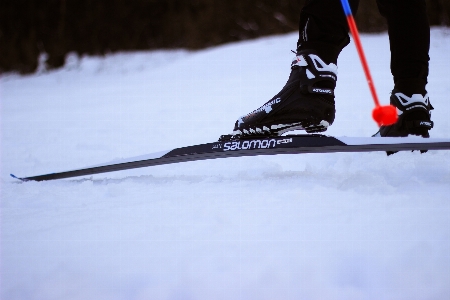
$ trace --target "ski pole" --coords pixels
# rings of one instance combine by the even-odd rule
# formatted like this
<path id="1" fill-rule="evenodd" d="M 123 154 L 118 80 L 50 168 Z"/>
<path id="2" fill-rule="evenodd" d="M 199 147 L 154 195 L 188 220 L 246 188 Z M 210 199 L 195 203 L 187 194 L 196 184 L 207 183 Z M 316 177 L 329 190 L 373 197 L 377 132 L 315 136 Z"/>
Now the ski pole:
<path id="1" fill-rule="evenodd" d="M 375 104 L 375 107 L 372 112 L 372 117 L 379 126 L 384 125 L 390 125 L 396 122 L 398 117 L 397 112 L 395 107 L 391 105 L 382 106 L 380 105 L 376 91 L 372 77 L 370 73 L 369 67 L 366 59 L 364 53 L 357 28 L 348 0 L 341 0 L 342 6 L 352 35 L 356 46 L 369 87 Z"/>

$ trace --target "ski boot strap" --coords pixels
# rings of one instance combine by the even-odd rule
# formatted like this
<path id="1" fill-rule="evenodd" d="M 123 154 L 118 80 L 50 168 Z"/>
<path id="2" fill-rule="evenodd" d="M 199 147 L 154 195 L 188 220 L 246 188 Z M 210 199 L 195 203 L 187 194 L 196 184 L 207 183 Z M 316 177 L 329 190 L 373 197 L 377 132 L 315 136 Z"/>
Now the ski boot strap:
<path id="1" fill-rule="evenodd" d="M 301 88 L 303 93 L 323 94 L 327 95 L 334 96 L 334 88 L 336 84 L 338 70 L 337 66 L 333 63 L 327 64 L 318 56 L 314 54 L 303 54 L 299 55 L 296 55 L 292 61 L 291 68 L 295 68 L 297 67 L 304 68 L 306 78 L 303 78 Z"/>

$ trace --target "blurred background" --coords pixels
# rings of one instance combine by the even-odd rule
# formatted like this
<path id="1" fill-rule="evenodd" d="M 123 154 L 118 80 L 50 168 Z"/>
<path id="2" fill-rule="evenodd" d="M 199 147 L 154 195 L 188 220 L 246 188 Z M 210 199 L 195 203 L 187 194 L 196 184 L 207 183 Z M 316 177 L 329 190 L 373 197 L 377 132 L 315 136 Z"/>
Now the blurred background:
<path id="1" fill-rule="evenodd" d="M 80 55 L 100 55 L 120 51 L 155 49 L 200 49 L 211 46 L 263 36 L 298 31 L 299 11 L 306 0 L 122 0 L 0 0 L 0 73 L 8 72 L 31 73 L 36 71 L 40 54 L 45 53 L 47 69 L 57 68 L 64 65 L 66 54 L 71 52 Z M 361 32 L 378 32 L 386 30 L 385 20 L 379 15 L 375 0 L 361 0 L 359 9 L 356 19 Z M 450 26 L 450 0 L 427 0 L 429 21 L 431 25 Z"/>

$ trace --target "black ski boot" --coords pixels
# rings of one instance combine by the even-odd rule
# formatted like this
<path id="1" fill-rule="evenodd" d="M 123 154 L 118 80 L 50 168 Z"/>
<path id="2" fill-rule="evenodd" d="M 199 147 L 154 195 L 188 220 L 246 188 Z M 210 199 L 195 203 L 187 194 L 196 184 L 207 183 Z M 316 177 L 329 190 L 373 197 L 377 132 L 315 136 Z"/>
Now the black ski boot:
<path id="1" fill-rule="evenodd" d="M 239 118 L 235 124 L 233 135 L 239 137 L 259 135 L 280 135 L 288 131 L 302 129 L 309 133 L 322 132 L 326 130 L 328 126 L 333 123 L 335 116 L 334 90 L 337 78 L 337 67 L 334 63 L 326 64 L 314 51 L 308 50 L 298 51 L 291 65 L 291 71 L 289 79 L 283 89 L 269 101 L 259 108 L 248 114 Z"/>
<path id="2" fill-rule="evenodd" d="M 429 130 L 432 129 L 434 124 L 431 120 L 431 111 L 433 108 L 426 93 L 425 96 L 418 94 L 414 94 L 409 97 L 395 89 L 392 92 L 390 99 L 390 103 L 397 108 L 398 118 L 397 122 L 395 124 L 386 126 L 381 126 L 378 132 L 373 137 L 406 137 L 410 135 L 414 135 L 421 136 L 425 138 L 429 138 Z M 398 151 L 386 151 L 387 155 L 395 154 Z M 427 150 L 423 150 L 419 151 L 424 154 Z"/>
<path id="3" fill-rule="evenodd" d="M 433 123 L 431 120 L 431 111 L 433 108 L 430 103 L 428 95 L 415 94 L 408 96 L 395 89 L 392 92 L 390 99 L 390 103 L 397 108 L 398 115 L 398 119 L 395 124 L 387 126 L 381 126 L 379 131 L 373 137 L 406 137 L 410 135 L 414 135 L 421 136 L 425 138 L 429 138 L 429 130 L 433 128 Z"/>

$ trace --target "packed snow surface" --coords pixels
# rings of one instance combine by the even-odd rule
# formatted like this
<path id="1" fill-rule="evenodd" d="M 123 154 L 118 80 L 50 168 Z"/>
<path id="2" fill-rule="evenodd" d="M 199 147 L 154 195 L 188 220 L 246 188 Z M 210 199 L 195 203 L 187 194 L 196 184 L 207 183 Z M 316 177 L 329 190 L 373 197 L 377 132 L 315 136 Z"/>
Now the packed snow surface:
<path id="1" fill-rule="evenodd" d="M 71 54 L 64 69 L 22 76 L 11 74 L 1 76 L 1 299 L 188 299 L 450 299 L 450 151 L 402 152 L 389 157 L 384 152 L 286 155 L 220 159 L 153 167 L 64 180 L 21 183 L 8 175 L 27 176 L 66 170 L 190 145 L 215 141 L 222 134 L 230 133 L 237 118 L 259 107 L 279 91 L 287 79 L 297 34 L 289 34 L 227 45 L 195 52 L 167 51 L 122 53 L 100 57 L 80 57 Z M 328 131 L 328 135 L 369 137 L 378 130 L 371 116 L 373 104 L 354 45 L 350 44 L 342 53 L 338 61 L 337 118 Z M 432 138 L 449 138 L 450 108 L 450 33 L 449 29 L 432 29 L 428 91 L 434 108 Z M 389 68 L 390 54 L 387 34 L 362 35 L 362 40 L 380 98 L 386 105 L 393 85 Z"/>

